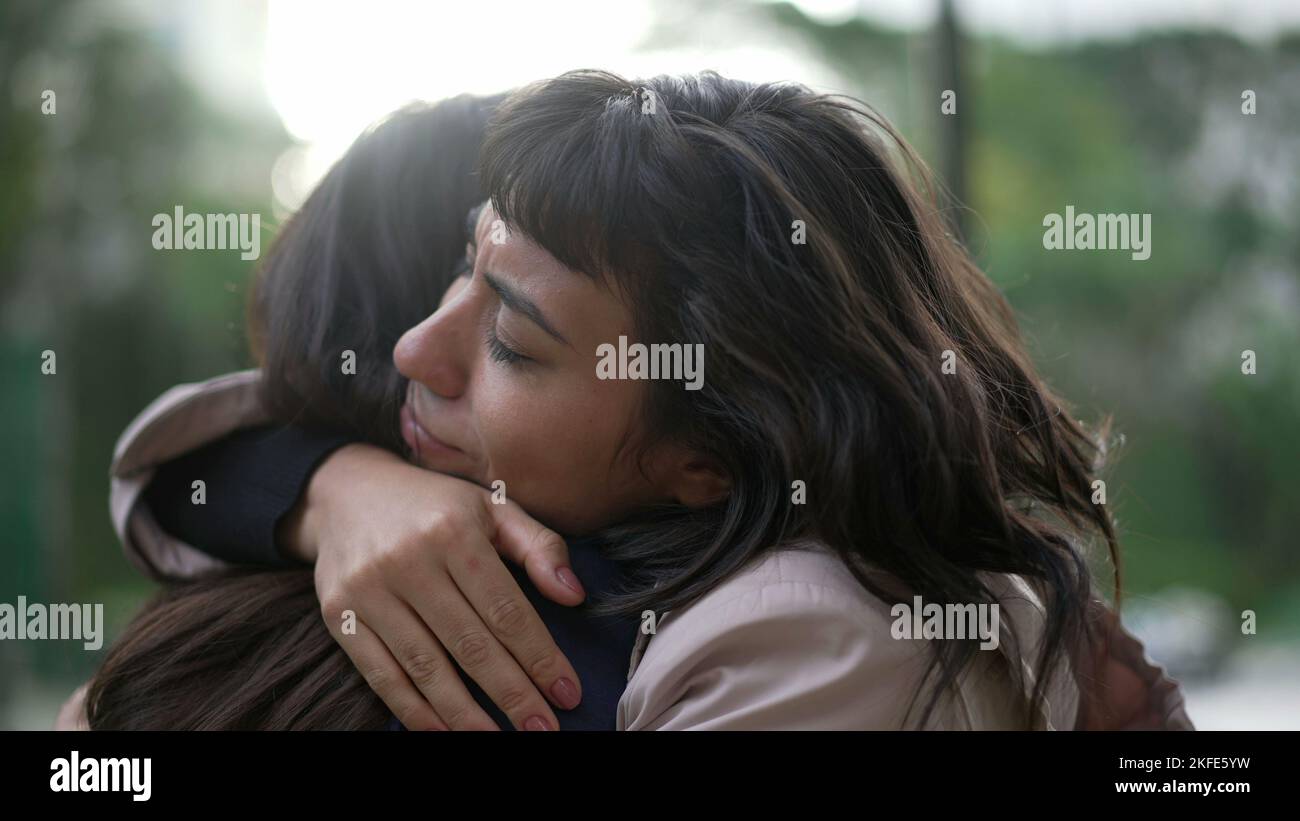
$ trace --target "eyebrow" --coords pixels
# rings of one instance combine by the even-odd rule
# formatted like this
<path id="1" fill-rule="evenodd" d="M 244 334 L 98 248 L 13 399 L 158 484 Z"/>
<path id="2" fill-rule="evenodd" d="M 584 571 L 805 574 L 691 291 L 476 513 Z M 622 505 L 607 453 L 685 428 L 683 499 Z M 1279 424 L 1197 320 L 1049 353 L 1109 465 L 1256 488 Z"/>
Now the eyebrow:
<path id="1" fill-rule="evenodd" d="M 546 318 L 536 303 L 492 274 L 484 272 L 483 276 L 484 280 L 496 293 L 503 304 L 510 309 L 525 316 L 549 335 L 567 346 L 572 347 L 565 337 L 556 330 Z"/>

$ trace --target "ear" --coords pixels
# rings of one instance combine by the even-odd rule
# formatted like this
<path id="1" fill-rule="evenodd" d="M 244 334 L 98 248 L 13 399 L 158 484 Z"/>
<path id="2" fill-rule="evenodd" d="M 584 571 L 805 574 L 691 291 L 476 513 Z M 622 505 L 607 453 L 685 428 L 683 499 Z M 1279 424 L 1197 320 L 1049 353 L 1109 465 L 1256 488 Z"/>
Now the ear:
<path id="1" fill-rule="evenodd" d="M 731 479 L 718 463 L 710 458 L 684 448 L 674 447 L 666 461 L 662 484 L 665 494 L 684 506 L 691 508 L 703 508 L 723 500 L 729 495 L 731 488 Z"/>

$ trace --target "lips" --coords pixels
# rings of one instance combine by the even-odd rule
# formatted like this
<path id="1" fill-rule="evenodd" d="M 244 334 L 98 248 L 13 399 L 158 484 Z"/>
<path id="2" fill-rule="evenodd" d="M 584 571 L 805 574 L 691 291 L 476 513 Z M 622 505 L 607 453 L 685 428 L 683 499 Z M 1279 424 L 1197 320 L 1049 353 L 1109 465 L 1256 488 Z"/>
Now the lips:
<path id="1" fill-rule="evenodd" d="M 420 422 L 416 411 L 413 407 L 413 397 L 408 391 L 408 396 L 400 412 L 400 424 L 402 436 L 415 455 L 417 461 L 428 467 L 444 464 L 452 457 L 458 457 L 457 461 L 464 460 L 466 454 L 461 450 L 439 439 L 429 432 Z"/>

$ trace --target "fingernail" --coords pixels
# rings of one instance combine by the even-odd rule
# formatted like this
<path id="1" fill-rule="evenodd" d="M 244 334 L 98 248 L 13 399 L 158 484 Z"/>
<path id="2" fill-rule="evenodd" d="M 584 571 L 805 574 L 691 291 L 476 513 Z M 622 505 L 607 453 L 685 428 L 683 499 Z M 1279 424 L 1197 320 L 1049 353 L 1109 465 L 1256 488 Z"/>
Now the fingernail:
<path id="1" fill-rule="evenodd" d="M 530 731 L 548 731 L 551 729 L 545 720 L 538 716 L 532 716 L 524 722 L 524 729 Z"/>
<path id="2" fill-rule="evenodd" d="M 575 592 L 581 595 L 586 595 L 576 575 L 567 567 L 561 567 L 556 570 L 556 575 L 560 582 Z"/>
<path id="3" fill-rule="evenodd" d="M 574 709 L 580 702 L 580 694 L 575 684 L 567 678 L 560 678 L 552 685 L 550 692 L 556 703 L 564 709 Z"/>

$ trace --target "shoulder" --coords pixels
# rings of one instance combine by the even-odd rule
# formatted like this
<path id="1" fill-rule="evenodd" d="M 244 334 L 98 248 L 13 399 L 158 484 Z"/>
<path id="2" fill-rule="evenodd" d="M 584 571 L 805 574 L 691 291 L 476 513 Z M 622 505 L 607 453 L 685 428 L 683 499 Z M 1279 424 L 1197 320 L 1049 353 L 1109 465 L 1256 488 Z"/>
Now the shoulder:
<path id="1" fill-rule="evenodd" d="M 261 371 L 245 370 L 219 376 L 200 382 L 177 385 L 164 392 L 137 415 L 120 436 L 115 446 L 111 470 L 112 476 L 128 476 L 139 471 L 149 469 L 175 456 L 217 439 L 236 429 L 264 423 L 270 419 L 260 404 Z"/>
<path id="2" fill-rule="evenodd" d="M 159 396 L 134 418 L 116 442 L 110 469 L 110 514 L 113 526 L 130 561 L 147 575 L 160 579 L 189 578 L 220 563 L 203 552 L 169 535 L 157 522 L 143 495 L 155 470 L 166 462 L 219 439 L 237 429 L 264 424 L 270 420 L 260 402 L 261 371 L 246 369 L 200 382 L 177 385 Z"/>
<path id="3" fill-rule="evenodd" d="M 898 729 L 911 726 L 928 697 L 927 676 L 933 656 L 929 640 L 895 639 L 893 606 L 864 587 L 835 552 L 823 544 L 812 542 L 778 548 L 756 559 L 692 605 L 659 618 L 619 705 L 620 729 Z M 1019 639 L 1002 641 L 1000 653 L 982 654 L 960 677 L 954 692 L 944 695 L 926 726 L 941 729 L 1005 729 L 1021 726 L 1020 695 L 1007 663 L 1025 664 L 1041 639 L 1043 604 L 1036 590 L 1017 576 L 989 575 L 985 579 L 1009 617 L 1000 627 L 1005 635 L 1013 622 Z M 1047 726 L 1071 726 L 1074 703 L 1067 676 L 1054 692 Z"/>
<path id="4" fill-rule="evenodd" d="M 895 640 L 890 636 L 890 606 L 867 591 L 834 552 L 819 543 L 803 543 L 776 549 L 760 557 L 687 608 L 661 616 L 619 707 L 620 726 L 629 729 L 897 729 L 928 663 L 922 643 Z"/>
<path id="5" fill-rule="evenodd" d="M 62 731 L 66 730 L 77 731 L 89 729 L 85 711 L 85 698 L 88 687 L 88 682 L 79 686 L 60 708 L 53 729 Z"/>
<path id="6" fill-rule="evenodd" d="M 659 620 L 658 641 L 665 635 L 673 637 L 668 641 L 660 641 L 660 647 L 675 645 L 692 628 L 708 633 L 720 632 L 752 622 L 764 622 L 793 617 L 823 618 L 829 623 L 876 624 L 889 620 L 889 607 L 861 585 L 838 555 L 827 546 L 817 542 L 800 542 L 772 550 L 756 558 L 689 607 L 665 614 Z"/>
<path id="7" fill-rule="evenodd" d="M 882 603 L 866 591 L 839 557 L 827 546 L 818 542 L 801 542 L 771 550 L 756 558 L 689 607 L 678 612 L 665 615 L 663 621 L 700 619 L 707 614 L 713 616 L 736 610 L 759 613 L 781 610 L 824 609 L 837 613 L 845 605 L 856 611 L 877 611 Z"/>

